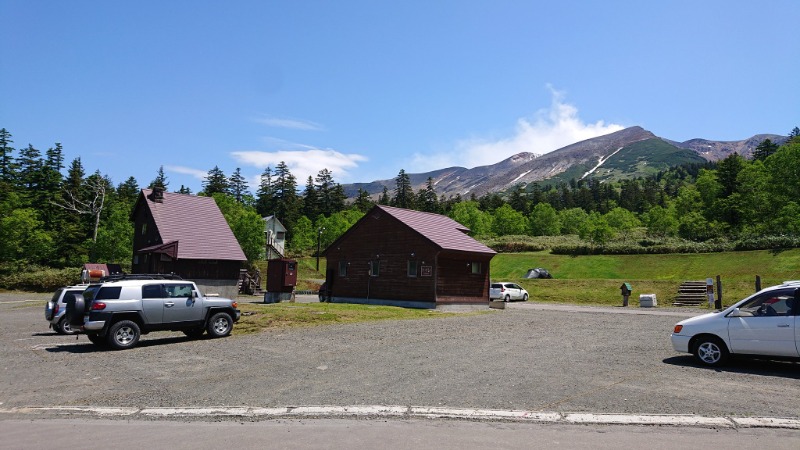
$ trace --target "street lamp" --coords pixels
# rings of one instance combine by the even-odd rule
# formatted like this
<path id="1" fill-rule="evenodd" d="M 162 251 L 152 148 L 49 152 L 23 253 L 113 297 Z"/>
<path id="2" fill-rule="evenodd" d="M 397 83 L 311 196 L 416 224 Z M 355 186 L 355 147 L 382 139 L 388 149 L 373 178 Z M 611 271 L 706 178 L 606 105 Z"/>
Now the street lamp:
<path id="1" fill-rule="evenodd" d="M 321 235 L 322 233 L 325 229 L 325 227 L 319 227 L 318 230 L 317 243 L 316 266 L 316 270 L 319 271 L 319 261 L 320 253 Z"/>

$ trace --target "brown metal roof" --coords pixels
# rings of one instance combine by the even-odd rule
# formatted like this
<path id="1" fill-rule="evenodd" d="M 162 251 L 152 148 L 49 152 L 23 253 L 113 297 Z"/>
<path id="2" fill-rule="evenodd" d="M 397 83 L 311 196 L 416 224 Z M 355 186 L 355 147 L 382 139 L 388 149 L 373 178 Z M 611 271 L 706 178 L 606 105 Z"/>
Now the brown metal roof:
<path id="1" fill-rule="evenodd" d="M 442 249 L 447 250 L 479 253 L 496 254 L 495 251 L 476 240 L 466 234 L 469 229 L 448 217 L 443 215 L 393 207 L 378 205 L 366 215 L 372 214 L 377 210 L 383 211 L 400 221 L 426 238 Z"/>
<path id="2" fill-rule="evenodd" d="M 162 244 L 177 242 L 177 259 L 233 260 L 244 261 L 246 257 L 213 198 L 174 193 L 163 192 L 163 202 L 156 202 L 151 199 L 151 189 L 142 189 L 135 208 L 145 205 L 149 210 L 155 222 Z"/>

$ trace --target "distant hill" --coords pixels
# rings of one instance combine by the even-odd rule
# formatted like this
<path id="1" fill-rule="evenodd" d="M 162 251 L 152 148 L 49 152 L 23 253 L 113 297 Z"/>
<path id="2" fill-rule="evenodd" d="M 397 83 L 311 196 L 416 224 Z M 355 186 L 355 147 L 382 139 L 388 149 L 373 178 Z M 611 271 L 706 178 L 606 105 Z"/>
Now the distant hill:
<path id="1" fill-rule="evenodd" d="M 614 180 L 654 174 L 673 166 L 689 163 L 700 163 L 722 159 L 735 152 L 749 158 L 753 151 L 763 140 L 768 139 L 780 144 L 786 140 L 786 136 L 763 134 L 741 141 L 722 142 L 697 139 L 681 142 L 660 138 L 651 132 L 636 126 L 613 133 L 579 142 L 540 156 L 532 153 L 523 152 L 492 165 L 471 168 L 453 167 L 424 173 L 408 174 L 413 188 L 416 192 L 432 177 L 438 195 L 452 196 L 458 194 L 464 197 L 473 194 L 480 196 L 487 193 L 505 191 L 520 183 L 568 181 L 573 178 L 596 177 L 602 179 Z M 395 179 L 343 185 L 346 195 L 351 198 L 356 197 L 359 187 L 375 197 L 380 194 L 385 185 L 391 194 L 395 186 Z"/>

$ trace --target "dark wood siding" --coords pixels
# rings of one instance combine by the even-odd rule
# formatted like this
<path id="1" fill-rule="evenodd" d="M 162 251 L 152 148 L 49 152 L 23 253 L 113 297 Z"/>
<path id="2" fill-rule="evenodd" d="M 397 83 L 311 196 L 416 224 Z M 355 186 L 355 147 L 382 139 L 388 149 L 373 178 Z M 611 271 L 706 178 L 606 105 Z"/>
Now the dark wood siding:
<path id="1" fill-rule="evenodd" d="M 480 303 L 489 301 L 489 266 L 492 255 L 457 253 L 442 253 L 439 257 L 437 266 L 438 270 L 437 275 L 438 279 L 437 290 L 438 303 Z M 477 274 L 472 273 L 472 263 L 480 263 L 481 272 Z"/>
<path id="2" fill-rule="evenodd" d="M 405 224 L 387 214 L 368 214 L 351 229 L 343 238 L 326 250 L 327 266 L 332 273 L 328 276 L 332 297 L 366 299 L 410 301 L 444 303 L 489 303 L 489 263 L 493 254 L 461 252 L 445 252 Z M 370 261 L 380 261 L 380 271 L 378 276 L 369 276 Z M 416 277 L 408 276 L 408 264 L 410 260 L 416 261 Z M 482 266 L 481 274 L 471 274 L 471 262 L 479 262 Z M 340 276 L 340 261 L 346 264 L 346 276 Z"/>
<path id="3" fill-rule="evenodd" d="M 356 225 L 358 227 L 350 237 L 339 242 L 337 248 L 329 248 L 326 253 L 329 269 L 334 271 L 333 278 L 332 295 L 339 297 L 386 299 L 428 302 L 435 302 L 435 271 L 431 271 L 431 276 L 422 276 L 421 270 L 424 265 L 433 268 L 437 250 L 430 242 L 389 215 L 383 215 L 378 219 L 371 217 L 366 217 Z M 379 276 L 369 276 L 369 261 L 380 261 Z M 417 261 L 417 277 L 408 277 L 408 260 Z M 342 277 L 339 273 L 340 260 L 347 264 L 346 276 Z"/>

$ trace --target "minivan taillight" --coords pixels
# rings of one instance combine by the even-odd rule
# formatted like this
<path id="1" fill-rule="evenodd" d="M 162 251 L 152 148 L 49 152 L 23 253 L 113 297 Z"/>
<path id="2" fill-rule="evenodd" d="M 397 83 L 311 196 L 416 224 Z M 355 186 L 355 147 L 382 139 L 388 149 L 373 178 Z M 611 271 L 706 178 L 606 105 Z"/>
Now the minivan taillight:
<path id="1" fill-rule="evenodd" d="M 107 305 L 105 303 L 101 302 L 93 302 L 91 306 L 91 310 L 97 311 L 98 310 L 103 310 L 105 309 Z"/>

